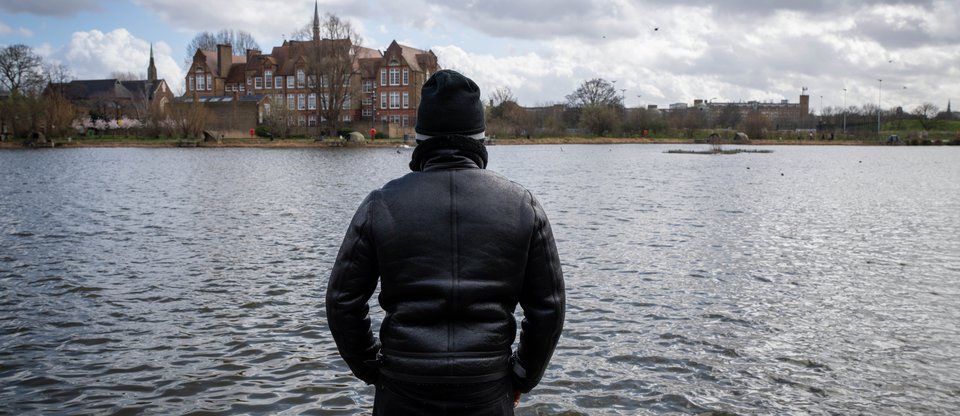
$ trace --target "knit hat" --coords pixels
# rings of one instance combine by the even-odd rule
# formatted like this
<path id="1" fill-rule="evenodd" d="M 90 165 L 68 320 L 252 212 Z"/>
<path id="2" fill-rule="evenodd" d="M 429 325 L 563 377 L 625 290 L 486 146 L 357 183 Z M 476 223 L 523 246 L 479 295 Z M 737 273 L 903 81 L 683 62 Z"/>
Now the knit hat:
<path id="1" fill-rule="evenodd" d="M 422 141 L 434 136 L 455 135 L 467 136 L 480 140 L 484 138 L 485 127 L 484 116 L 484 110 L 480 97 L 479 87 L 472 80 L 453 70 L 440 70 L 432 75 L 422 87 L 420 103 L 417 112 L 417 120 L 415 128 L 417 141 Z"/>

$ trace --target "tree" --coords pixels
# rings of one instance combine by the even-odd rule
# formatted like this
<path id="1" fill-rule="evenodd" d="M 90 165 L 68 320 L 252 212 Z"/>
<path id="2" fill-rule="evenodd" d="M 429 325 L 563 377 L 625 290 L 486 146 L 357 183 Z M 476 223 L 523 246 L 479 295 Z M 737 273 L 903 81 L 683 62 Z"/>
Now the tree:
<path id="1" fill-rule="evenodd" d="M 577 111 L 577 119 L 580 126 L 595 134 L 600 135 L 615 128 L 619 119 L 619 110 L 622 106 L 622 97 L 618 95 L 612 83 L 600 78 L 596 78 L 582 83 L 578 89 L 566 97 L 569 106 Z"/>
<path id="2" fill-rule="evenodd" d="M 17 44 L 0 49 L 0 87 L 14 95 L 27 95 L 39 93 L 43 86 L 44 79 L 42 69 L 42 58 L 31 50 L 27 45 Z"/>
<path id="3" fill-rule="evenodd" d="M 741 122 L 741 113 L 737 106 L 732 104 L 728 104 L 723 106 L 716 120 L 717 127 L 733 129 Z"/>
<path id="4" fill-rule="evenodd" d="M 41 111 L 39 107 L 40 94 L 45 84 L 45 79 L 43 75 L 42 58 L 33 52 L 28 46 L 21 44 L 16 44 L 0 48 L 0 90 L 7 92 L 7 98 L 0 103 L 0 133 L 9 125 L 9 132 L 16 136 L 24 136 L 28 129 L 37 129 Z"/>
<path id="5" fill-rule="evenodd" d="M 916 107 L 913 111 L 913 115 L 915 115 L 921 126 L 925 131 L 929 131 L 934 126 L 934 117 L 939 113 L 939 107 L 934 104 L 927 102 L 925 102 Z"/>
<path id="6" fill-rule="evenodd" d="M 566 97 L 568 103 L 571 107 L 582 108 L 593 106 L 622 106 L 622 97 L 618 95 L 615 88 L 612 83 L 600 78 L 596 78 L 585 82 L 574 92 Z"/>
<path id="7" fill-rule="evenodd" d="M 318 37 L 305 42 L 307 46 L 306 54 L 307 60 L 308 87 L 317 97 L 317 112 L 319 121 L 334 135 L 338 130 L 344 110 L 351 111 L 354 105 L 359 104 L 361 96 L 361 84 L 359 74 L 359 60 L 362 48 L 362 40 L 350 22 L 341 19 L 335 15 L 327 13 L 324 20 L 319 22 Z"/>
<path id="8" fill-rule="evenodd" d="M 248 32 L 241 30 L 237 31 L 225 29 L 215 33 L 207 31 L 201 32 L 196 35 L 186 47 L 185 65 L 189 68 L 193 61 L 194 55 L 198 49 L 205 50 L 216 50 L 217 45 L 222 44 L 232 45 L 233 55 L 244 56 L 247 49 L 261 49 L 254 37 Z"/>
<path id="9" fill-rule="evenodd" d="M 116 79 L 122 81 L 129 81 L 144 80 L 147 78 L 144 74 L 131 71 L 113 71 L 110 75 L 110 79 Z"/>
<path id="10" fill-rule="evenodd" d="M 43 109 L 44 123 L 44 130 L 53 136 L 60 137 L 67 135 L 79 114 L 79 110 L 63 95 L 62 87 L 74 78 L 67 67 L 61 64 L 44 66 L 44 76 L 47 82 L 48 88 L 43 97 L 40 105 Z"/>
<path id="11" fill-rule="evenodd" d="M 751 110 L 746 116 L 742 126 L 743 131 L 752 139 L 763 139 L 768 131 L 772 126 L 772 124 L 767 116 L 765 116 L 760 110 Z"/>

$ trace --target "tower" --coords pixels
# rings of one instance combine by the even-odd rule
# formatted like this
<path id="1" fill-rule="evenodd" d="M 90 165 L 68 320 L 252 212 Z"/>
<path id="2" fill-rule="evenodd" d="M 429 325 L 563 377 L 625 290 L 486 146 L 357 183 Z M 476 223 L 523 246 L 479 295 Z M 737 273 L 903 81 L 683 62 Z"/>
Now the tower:
<path id="1" fill-rule="evenodd" d="M 151 42 L 150 50 L 149 67 L 148 65 L 147 75 L 148 81 L 157 81 L 157 71 L 154 60 L 153 49 L 152 43 Z"/>
<path id="2" fill-rule="evenodd" d="M 319 36 L 320 28 L 320 24 L 318 8 L 318 0 L 315 3 L 315 11 L 313 23 L 313 40 L 316 41 L 320 40 L 320 34 Z"/>

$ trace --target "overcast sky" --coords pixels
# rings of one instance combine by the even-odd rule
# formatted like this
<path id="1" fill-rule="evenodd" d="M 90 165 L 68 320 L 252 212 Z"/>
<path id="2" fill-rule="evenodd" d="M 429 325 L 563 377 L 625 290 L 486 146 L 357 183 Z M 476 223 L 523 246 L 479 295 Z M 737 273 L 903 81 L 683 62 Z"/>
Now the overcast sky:
<path id="1" fill-rule="evenodd" d="M 960 9 L 956 1 L 770 0 L 695 1 L 691 0 L 320 0 L 320 14 L 330 12 L 352 22 L 368 47 L 384 50 L 391 41 L 436 52 L 442 67 L 456 69 L 475 79 L 485 92 L 507 86 L 524 106 L 560 103 L 583 82 L 596 77 L 615 82 L 629 106 L 689 102 L 699 98 L 717 101 L 797 101 L 803 87 L 808 88 L 814 112 L 825 107 L 882 103 L 884 108 L 903 106 L 906 111 L 926 101 L 945 109 L 949 99 L 960 99 Z M 48 60 L 66 64 L 79 79 L 107 78 L 114 71 L 145 73 L 150 43 L 154 44 L 159 74 L 177 90 L 183 89 L 185 46 L 199 30 L 240 29 L 251 32 L 265 51 L 283 42 L 283 37 L 312 20 L 314 0 L 0 0 L 0 46 L 25 42 Z"/>

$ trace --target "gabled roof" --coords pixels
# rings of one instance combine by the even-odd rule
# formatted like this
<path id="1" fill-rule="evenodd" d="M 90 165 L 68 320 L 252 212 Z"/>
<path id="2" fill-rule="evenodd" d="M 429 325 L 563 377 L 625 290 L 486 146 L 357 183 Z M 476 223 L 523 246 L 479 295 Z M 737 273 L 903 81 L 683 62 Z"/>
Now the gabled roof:
<path id="1" fill-rule="evenodd" d="M 76 80 L 65 83 L 50 84 L 48 88 L 59 90 L 68 100 L 88 100 L 96 97 L 122 99 L 130 99 L 134 95 L 118 79 L 103 79 L 101 80 Z"/>
<path id="2" fill-rule="evenodd" d="M 395 39 L 386 50 L 385 56 L 396 51 L 401 59 L 414 71 L 422 72 L 425 70 L 424 66 L 430 65 L 431 57 L 435 60 L 435 56 L 431 51 L 427 51 L 400 44 Z"/>

